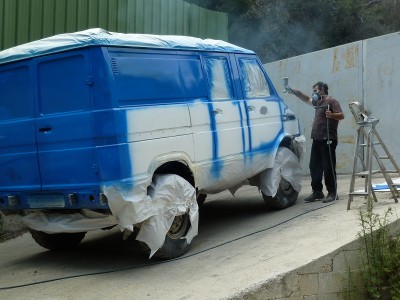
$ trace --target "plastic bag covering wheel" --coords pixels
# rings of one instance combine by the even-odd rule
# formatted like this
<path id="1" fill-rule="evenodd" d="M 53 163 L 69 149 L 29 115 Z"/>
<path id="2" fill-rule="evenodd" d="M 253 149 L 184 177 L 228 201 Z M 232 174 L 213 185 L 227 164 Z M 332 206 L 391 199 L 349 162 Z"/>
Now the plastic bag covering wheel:
<path id="1" fill-rule="evenodd" d="M 80 212 L 68 213 L 48 212 L 36 211 L 29 213 L 22 218 L 23 223 L 29 228 L 51 234 L 52 233 L 69 233 L 82 232 L 104 228 L 116 225 L 118 220 L 110 214 L 105 214 L 89 210 L 81 210 Z"/>
<path id="2" fill-rule="evenodd" d="M 291 144 L 291 149 L 296 155 L 298 158 L 300 166 L 304 158 L 306 151 L 306 140 L 304 134 L 293 139 L 292 146 Z"/>
<path id="3" fill-rule="evenodd" d="M 306 140 L 303 134 L 301 136 L 294 138 L 290 146 L 290 150 L 287 148 L 283 147 L 279 148 L 276 154 L 274 165 L 275 170 L 271 169 L 252 170 L 253 174 L 260 174 L 260 184 L 258 185 L 259 189 L 263 190 L 263 188 L 267 191 L 272 191 L 267 194 L 263 191 L 265 195 L 270 196 L 275 196 L 279 186 L 281 173 L 279 172 L 281 168 L 285 167 L 287 170 L 284 171 L 285 174 L 292 172 L 296 173 L 291 176 L 287 175 L 288 178 L 295 177 L 294 181 L 298 182 L 297 183 L 298 189 L 294 188 L 299 192 L 301 188 L 300 182 L 301 183 L 300 177 L 295 176 L 301 176 L 300 170 L 300 166 L 306 152 Z M 292 167 L 287 161 L 283 167 L 283 162 L 281 157 L 279 161 L 276 160 L 280 151 L 279 149 L 286 149 L 285 154 L 289 150 L 291 156 L 286 158 L 291 161 Z M 250 184 L 249 180 L 247 179 L 243 181 L 235 184 L 228 189 L 234 197 L 237 190 L 243 186 Z M 266 159 L 264 158 L 254 165 L 263 167 L 263 161 Z M 286 168 L 293 168 L 294 167 L 295 169 L 291 171 Z M 240 170 L 234 170 L 232 171 L 240 172 Z M 293 188 L 295 186 L 292 184 Z M 298 173 L 298 175 L 294 175 Z"/>
<path id="4" fill-rule="evenodd" d="M 191 226 L 186 235 L 181 238 L 186 238 L 188 244 L 197 235 L 198 229 L 198 223 L 199 219 L 198 206 L 196 199 L 196 192 L 193 186 L 183 178 L 177 175 L 155 175 L 153 181 L 147 192 L 151 198 L 157 213 L 144 221 L 141 225 L 140 230 L 136 238 L 138 240 L 146 243 L 151 250 L 150 257 L 163 245 L 166 236 L 176 216 L 187 214 L 188 212 Z"/>
<path id="5" fill-rule="evenodd" d="M 189 212 L 191 227 L 186 235 L 188 243 L 197 235 L 198 225 L 198 208 L 195 189 L 188 182 L 178 175 L 170 174 L 165 175 L 155 175 L 151 183 L 147 178 L 141 181 L 135 179 L 135 186 L 132 180 L 114 182 L 103 187 L 103 191 L 109 200 L 109 206 L 114 216 L 116 216 L 119 225 L 122 231 L 128 230 L 133 233 L 134 225 L 141 224 L 137 239 L 147 244 L 151 250 L 150 257 L 164 244 L 165 236 L 174 220 L 175 216 Z"/>
<path id="6" fill-rule="evenodd" d="M 301 189 L 301 170 L 298 157 L 289 149 L 285 147 L 280 147 L 277 152 L 275 160 L 274 167 L 266 170 L 260 174 L 260 188 L 263 193 L 267 196 L 275 196 L 277 192 L 281 178 L 282 177 L 289 181 L 294 189 L 299 193 Z"/>

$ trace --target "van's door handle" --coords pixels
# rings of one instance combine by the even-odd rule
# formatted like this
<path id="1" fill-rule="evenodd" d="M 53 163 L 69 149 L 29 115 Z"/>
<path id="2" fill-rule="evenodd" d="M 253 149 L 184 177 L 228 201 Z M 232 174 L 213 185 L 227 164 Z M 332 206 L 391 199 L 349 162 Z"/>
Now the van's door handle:
<path id="1" fill-rule="evenodd" d="M 250 112 L 255 111 L 255 106 L 251 105 L 250 104 L 247 108 L 248 111 Z"/>
<path id="2" fill-rule="evenodd" d="M 223 113 L 222 109 L 218 108 L 213 111 L 214 115 L 223 114 Z"/>
<path id="3" fill-rule="evenodd" d="M 39 132 L 44 133 L 46 133 L 52 130 L 52 128 L 50 127 L 43 127 L 39 129 Z"/>

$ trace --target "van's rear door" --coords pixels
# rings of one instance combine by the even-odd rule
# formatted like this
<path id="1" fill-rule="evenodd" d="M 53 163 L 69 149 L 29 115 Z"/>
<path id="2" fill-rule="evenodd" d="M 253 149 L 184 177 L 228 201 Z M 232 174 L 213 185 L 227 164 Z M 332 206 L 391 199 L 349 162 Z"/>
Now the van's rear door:
<path id="1" fill-rule="evenodd" d="M 55 189 L 84 188 L 95 186 L 98 180 L 98 169 L 96 162 L 92 136 L 91 107 L 91 84 L 89 54 L 88 50 L 77 50 L 72 52 L 68 52 L 42 57 L 37 60 L 37 74 L 38 82 L 37 86 L 38 110 L 37 122 L 36 126 L 37 130 L 38 153 L 43 190 Z"/>
<path id="2" fill-rule="evenodd" d="M 37 156 L 37 152 L 35 132 L 35 118 L 34 101 L 32 85 L 33 85 L 29 61 L 27 61 L 2 66 L 0 72 L 0 191 L 6 191 L 11 192 L 25 190 L 40 190 L 40 180 Z"/>

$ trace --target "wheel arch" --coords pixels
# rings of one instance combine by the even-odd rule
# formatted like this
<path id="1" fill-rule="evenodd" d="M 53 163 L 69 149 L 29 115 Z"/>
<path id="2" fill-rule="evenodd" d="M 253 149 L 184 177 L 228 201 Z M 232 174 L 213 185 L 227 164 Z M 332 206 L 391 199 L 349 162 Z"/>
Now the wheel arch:
<path id="1" fill-rule="evenodd" d="M 195 184 L 194 175 L 188 164 L 184 161 L 179 161 L 175 160 L 173 161 L 169 161 L 165 162 L 157 167 L 153 174 L 153 175 L 158 174 L 175 174 L 180 176 L 186 180 L 195 187 Z"/>
<path id="2" fill-rule="evenodd" d="M 292 144 L 294 139 L 294 136 L 290 135 L 285 135 L 280 142 L 278 147 L 285 147 L 289 149 L 291 149 Z"/>

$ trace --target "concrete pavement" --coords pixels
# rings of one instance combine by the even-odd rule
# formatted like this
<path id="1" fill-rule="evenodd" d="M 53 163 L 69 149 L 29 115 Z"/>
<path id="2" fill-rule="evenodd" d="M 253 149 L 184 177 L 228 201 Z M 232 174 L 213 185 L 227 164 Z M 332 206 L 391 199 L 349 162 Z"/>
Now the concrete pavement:
<path id="1" fill-rule="evenodd" d="M 185 256 L 173 261 L 149 261 L 141 255 L 134 241 L 122 242 L 118 230 L 94 232 L 89 233 L 81 245 L 72 251 L 50 252 L 37 245 L 28 234 L 0 244 L 0 299 L 90 299 L 104 299 L 112 297 L 116 299 L 275 299 L 319 299 L 305 296 L 300 293 L 280 296 L 267 284 L 298 269 L 316 262 L 355 240 L 360 229 L 357 211 L 365 207 L 364 198 L 355 198 L 350 211 L 346 210 L 350 176 L 338 175 L 339 200 L 331 205 L 320 202 L 304 203 L 304 198 L 310 194 L 309 176 L 303 177 L 303 188 L 295 205 L 283 211 L 269 211 L 265 209 L 261 196 L 255 187 L 242 187 L 234 198 L 227 192 L 211 196 L 200 211 L 199 236 L 195 238 L 191 249 Z M 379 201 L 374 210 L 382 214 L 391 206 L 397 211 L 398 207 L 388 193 L 377 193 Z M 307 289 L 315 283 L 308 275 Z"/>

